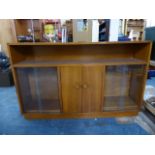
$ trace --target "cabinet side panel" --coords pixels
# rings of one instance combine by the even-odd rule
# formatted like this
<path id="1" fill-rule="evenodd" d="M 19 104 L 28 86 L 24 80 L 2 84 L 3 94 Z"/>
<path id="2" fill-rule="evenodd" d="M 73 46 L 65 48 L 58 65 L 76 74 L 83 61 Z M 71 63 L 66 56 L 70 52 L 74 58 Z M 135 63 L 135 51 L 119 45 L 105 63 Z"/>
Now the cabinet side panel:
<path id="1" fill-rule="evenodd" d="M 152 43 L 150 43 L 152 42 L 148 43 L 146 47 L 143 49 L 143 53 L 138 53 L 138 55 L 136 55 L 136 57 L 141 58 L 141 57 L 145 57 L 146 62 L 147 60 L 147 65 L 145 67 L 144 72 L 144 76 L 142 81 L 143 81 L 142 87 L 142 91 L 141 96 L 139 100 L 139 109 L 144 102 L 143 101 L 143 100 L 145 88 L 146 84 L 147 76 L 149 68 L 150 60 L 152 45 Z"/>

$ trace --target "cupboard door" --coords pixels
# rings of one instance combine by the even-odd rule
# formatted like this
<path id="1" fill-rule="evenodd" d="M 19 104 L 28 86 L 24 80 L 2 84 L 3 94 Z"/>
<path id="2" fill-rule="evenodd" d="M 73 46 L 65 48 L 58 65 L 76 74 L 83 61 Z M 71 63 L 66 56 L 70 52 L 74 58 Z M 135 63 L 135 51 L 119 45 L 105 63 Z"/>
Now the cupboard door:
<path id="1" fill-rule="evenodd" d="M 103 66 L 85 66 L 87 67 L 82 67 L 82 71 L 83 75 L 82 78 L 83 83 L 82 88 L 82 112 L 101 112 L 102 110 L 102 97 L 103 95 L 102 90 L 103 76 L 104 70 Z"/>
<path id="2" fill-rule="evenodd" d="M 60 111 L 60 103 L 58 89 L 58 84 L 57 69 L 53 67 L 54 68 L 17 68 L 16 70 L 18 79 L 19 87 L 21 94 L 22 101 L 24 109 L 24 112 L 32 112 L 51 113 L 59 113 Z"/>
<path id="3" fill-rule="evenodd" d="M 63 108 L 63 112 L 68 113 L 80 113 L 81 111 L 81 101 L 82 103 L 81 96 L 81 84 L 82 80 L 81 78 L 82 76 L 81 67 L 77 66 L 63 66 L 65 67 L 61 67 L 60 72 L 61 70 L 61 88 L 62 92 Z"/>

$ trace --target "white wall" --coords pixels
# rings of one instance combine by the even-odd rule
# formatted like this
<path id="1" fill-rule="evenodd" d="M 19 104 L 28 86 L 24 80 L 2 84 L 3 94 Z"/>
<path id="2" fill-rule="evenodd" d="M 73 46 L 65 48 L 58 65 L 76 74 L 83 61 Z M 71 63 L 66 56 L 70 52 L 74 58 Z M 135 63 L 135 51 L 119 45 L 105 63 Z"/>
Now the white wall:
<path id="1" fill-rule="evenodd" d="M 99 24 L 98 20 L 92 20 L 92 42 L 98 42 L 99 40 Z"/>
<path id="2" fill-rule="evenodd" d="M 109 41 L 118 41 L 119 27 L 119 19 L 111 19 L 110 22 L 109 37 Z"/>
<path id="3" fill-rule="evenodd" d="M 147 19 L 146 22 L 146 27 L 151 27 L 155 26 L 155 19 Z"/>

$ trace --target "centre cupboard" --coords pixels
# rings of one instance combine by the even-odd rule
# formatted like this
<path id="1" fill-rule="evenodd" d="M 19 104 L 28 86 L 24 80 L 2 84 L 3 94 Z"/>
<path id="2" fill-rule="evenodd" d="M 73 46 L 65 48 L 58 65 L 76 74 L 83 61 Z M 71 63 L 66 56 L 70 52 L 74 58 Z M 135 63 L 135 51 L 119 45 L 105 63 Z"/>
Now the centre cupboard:
<path id="1" fill-rule="evenodd" d="M 35 118 L 77 118 L 100 117 L 127 116 L 137 115 L 142 106 L 145 84 L 146 81 L 152 43 L 147 41 L 135 42 L 114 42 L 92 43 L 12 43 L 8 44 L 9 51 L 17 94 L 18 96 L 21 113 L 28 119 Z"/>

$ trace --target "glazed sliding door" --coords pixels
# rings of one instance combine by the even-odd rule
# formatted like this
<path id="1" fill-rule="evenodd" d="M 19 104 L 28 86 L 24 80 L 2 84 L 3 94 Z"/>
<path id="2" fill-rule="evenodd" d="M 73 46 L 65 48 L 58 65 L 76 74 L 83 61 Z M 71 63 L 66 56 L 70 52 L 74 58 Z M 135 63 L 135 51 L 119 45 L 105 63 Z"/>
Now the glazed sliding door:
<path id="1" fill-rule="evenodd" d="M 145 65 L 123 65 L 119 66 L 108 66 L 106 67 L 105 80 L 104 82 L 105 86 L 104 94 L 103 111 L 122 111 L 137 110 L 140 106 L 142 102 L 143 88 L 144 78 L 145 74 Z"/>
<path id="2" fill-rule="evenodd" d="M 22 103 L 23 103 L 24 112 L 29 112 L 36 113 L 34 112 L 47 113 L 59 113 L 60 111 L 60 104 L 58 84 L 57 68 L 53 67 L 51 68 L 18 68 L 17 67 L 16 72 L 18 79 L 19 87 L 21 94 Z"/>

